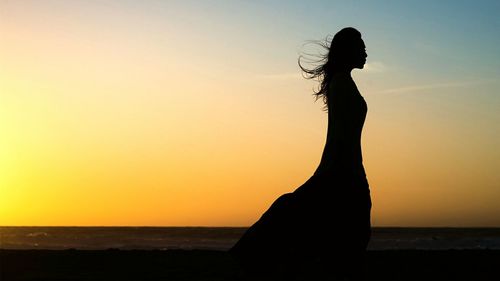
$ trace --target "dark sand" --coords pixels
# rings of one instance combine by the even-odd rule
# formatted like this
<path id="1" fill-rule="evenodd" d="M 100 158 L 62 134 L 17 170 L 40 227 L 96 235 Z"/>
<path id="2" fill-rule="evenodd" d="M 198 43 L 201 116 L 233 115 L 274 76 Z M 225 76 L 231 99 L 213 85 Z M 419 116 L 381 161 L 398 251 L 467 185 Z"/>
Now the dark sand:
<path id="1" fill-rule="evenodd" d="M 183 250 L 156 251 L 136 250 L 105 250 L 97 251 L 75 250 L 0 250 L 0 281 L 19 280 L 187 280 L 191 281 L 226 280 L 244 280 L 243 275 L 239 267 L 226 252 L 195 250 L 191 251 Z M 500 250 L 458 250 L 436 251 L 410 250 L 396 250 L 394 251 L 369 251 L 367 255 L 367 280 L 454 280 L 500 280 Z"/>

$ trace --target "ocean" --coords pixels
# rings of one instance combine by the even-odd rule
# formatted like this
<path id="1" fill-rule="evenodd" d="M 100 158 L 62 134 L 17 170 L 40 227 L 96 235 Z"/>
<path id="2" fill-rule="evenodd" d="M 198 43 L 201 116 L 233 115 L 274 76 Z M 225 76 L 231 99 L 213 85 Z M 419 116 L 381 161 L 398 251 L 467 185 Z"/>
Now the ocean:
<path id="1" fill-rule="evenodd" d="M 0 227 L 0 249 L 53 249 L 57 250 L 70 249 L 88 250 L 111 249 L 139 249 L 154 250 L 185 249 L 228 250 L 239 239 L 246 229 L 241 227 L 9 227 Z M 399 250 L 406 249 L 433 250 L 462 249 L 483 249 L 500 250 L 500 228 L 398 228 L 374 227 L 368 250 Z"/>

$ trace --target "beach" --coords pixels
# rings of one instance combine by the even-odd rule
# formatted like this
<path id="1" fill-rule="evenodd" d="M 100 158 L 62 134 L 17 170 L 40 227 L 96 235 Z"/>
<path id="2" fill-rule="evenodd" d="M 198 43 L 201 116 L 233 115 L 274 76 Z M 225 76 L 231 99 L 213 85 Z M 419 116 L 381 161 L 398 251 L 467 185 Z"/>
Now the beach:
<path id="1" fill-rule="evenodd" d="M 121 250 L 117 249 L 99 250 L 14 250 L 0 249 L 0 281 L 23 280 L 167 280 L 171 281 L 184 280 L 196 281 L 221 280 L 246 280 L 247 276 L 226 251 L 198 250 Z M 383 250 L 381 251 L 368 251 L 366 272 L 367 280 L 487 280 L 500 280 L 500 250 Z"/>

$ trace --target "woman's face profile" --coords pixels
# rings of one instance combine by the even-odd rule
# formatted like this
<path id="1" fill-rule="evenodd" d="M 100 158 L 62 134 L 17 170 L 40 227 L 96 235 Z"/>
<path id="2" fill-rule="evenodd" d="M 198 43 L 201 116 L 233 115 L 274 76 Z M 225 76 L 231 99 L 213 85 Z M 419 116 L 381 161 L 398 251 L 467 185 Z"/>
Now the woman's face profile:
<path id="1" fill-rule="evenodd" d="M 353 51 L 353 58 L 354 68 L 363 69 L 366 62 L 367 55 L 366 51 L 366 47 L 363 40 L 361 38 L 360 41 L 354 46 Z"/>

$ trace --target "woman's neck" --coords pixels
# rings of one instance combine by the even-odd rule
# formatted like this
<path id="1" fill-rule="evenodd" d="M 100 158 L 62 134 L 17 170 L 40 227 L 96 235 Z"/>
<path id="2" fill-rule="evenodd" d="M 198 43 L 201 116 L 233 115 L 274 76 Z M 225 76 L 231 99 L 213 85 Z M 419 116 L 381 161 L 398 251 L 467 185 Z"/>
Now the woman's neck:
<path id="1" fill-rule="evenodd" d="M 353 67 L 351 67 L 344 65 L 338 65 L 333 69 L 332 74 L 334 76 L 351 76 L 351 72 L 353 69 Z"/>
<path id="2" fill-rule="evenodd" d="M 351 75 L 351 73 L 352 69 L 338 69 L 340 70 L 333 71 L 332 74 L 333 77 L 347 77 L 352 78 Z"/>
<path id="3" fill-rule="evenodd" d="M 332 73 L 332 78 L 335 79 L 342 79 L 353 80 L 350 71 L 336 71 Z"/>

